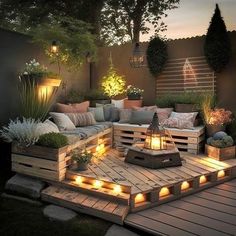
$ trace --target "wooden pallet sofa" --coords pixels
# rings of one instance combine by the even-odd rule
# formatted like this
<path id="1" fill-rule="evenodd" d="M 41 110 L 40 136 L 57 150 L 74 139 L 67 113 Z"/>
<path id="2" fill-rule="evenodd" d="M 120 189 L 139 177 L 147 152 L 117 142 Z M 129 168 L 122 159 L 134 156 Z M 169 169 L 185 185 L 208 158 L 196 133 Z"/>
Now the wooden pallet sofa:
<path id="1" fill-rule="evenodd" d="M 67 168 L 71 163 L 71 151 L 76 148 L 85 148 L 85 147 L 89 150 L 95 150 L 98 146 L 102 146 L 102 150 L 99 151 L 105 151 L 112 146 L 112 123 L 103 123 L 88 127 L 78 128 L 72 132 L 72 131 L 63 132 L 68 138 L 69 142 L 68 146 L 58 149 L 53 149 L 45 147 L 34 145 L 26 148 L 13 144 L 12 147 L 12 171 L 22 174 L 40 178 L 44 180 L 57 181 L 61 181 L 65 179 L 66 172 Z"/>
<path id="2" fill-rule="evenodd" d="M 204 126 L 198 126 L 193 129 L 184 129 L 168 128 L 164 129 L 171 135 L 172 139 L 179 150 L 179 151 L 183 151 L 188 152 L 194 154 L 199 154 L 199 153 L 203 147 L 203 143 L 205 138 L 205 130 Z M 149 125 L 144 124 L 140 125 L 129 124 L 113 123 L 113 129 L 114 145 L 120 146 L 124 146 L 128 147 L 137 142 L 144 142 L 145 138 L 146 131 Z"/>

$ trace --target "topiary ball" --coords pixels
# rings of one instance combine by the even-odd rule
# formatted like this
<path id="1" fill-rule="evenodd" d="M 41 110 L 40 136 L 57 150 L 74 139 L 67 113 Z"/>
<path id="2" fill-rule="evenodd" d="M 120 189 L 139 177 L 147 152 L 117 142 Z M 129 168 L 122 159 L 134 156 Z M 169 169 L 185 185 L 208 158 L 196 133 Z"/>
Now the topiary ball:
<path id="1" fill-rule="evenodd" d="M 225 147 L 229 147 L 234 145 L 234 141 L 232 137 L 227 135 L 228 136 L 224 136 L 222 140 L 225 144 Z"/>
<path id="2" fill-rule="evenodd" d="M 223 137 L 227 136 L 227 133 L 223 132 L 224 131 L 218 131 L 220 132 L 216 132 L 213 136 L 213 139 L 216 140 L 222 140 L 223 138 Z"/>
<path id="3" fill-rule="evenodd" d="M 213 139 L 211 143 L 211 147 L 212 146 L 219 148 L 224 148 L 225 146 L 225 144 L 223 140 L 215 140 Z"/>
<path id="4" fill-rule="evenodd" d="M 213 137 L 209 137 L 207 140 L 207 144 L 210 145 L 211 145 L 211 143 L 213 139 Z"/>

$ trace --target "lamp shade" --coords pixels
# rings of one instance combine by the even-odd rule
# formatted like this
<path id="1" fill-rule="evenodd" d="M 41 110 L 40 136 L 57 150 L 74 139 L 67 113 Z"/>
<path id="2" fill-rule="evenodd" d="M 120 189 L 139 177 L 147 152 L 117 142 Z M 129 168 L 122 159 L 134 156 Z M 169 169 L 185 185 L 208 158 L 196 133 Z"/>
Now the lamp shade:
<path id="1" fill-rule="evenodd" d="M 167 149 L 166 138 L 166 136 L 164 130 L 160 130 L 159 125 L 158 117 L 156 112 L 155 112 L 151 123 L 148 128 L 146 133 L 146 137 L 144 145 L 144 149 L 145 148 L 153 150 L 162 150 Z"/>

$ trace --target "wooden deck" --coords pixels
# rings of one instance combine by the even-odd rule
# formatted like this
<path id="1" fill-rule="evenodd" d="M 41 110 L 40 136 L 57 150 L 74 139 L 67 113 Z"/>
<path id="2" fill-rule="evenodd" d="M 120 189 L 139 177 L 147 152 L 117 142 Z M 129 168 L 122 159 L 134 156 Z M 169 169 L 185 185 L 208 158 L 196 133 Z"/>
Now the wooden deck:
<path id="1" fill-rule="evenodd" d="M 112 148 L 104 155 L 94 160 L 90 165 L 88 171 L 78 171 L 71 169 L 67 170 L 65 181 L 52 182 L 52 186 L 45 189 L 42 193 L 42 199 L 49 202 L 54 203 L 117 223 L 122 224 L 128 213 L 141 211 L 147 209 L 147 218 L 154 214 L 157 209 L 161 209 L 166 205 L 160 206 L 159 205 L 167 203 L 223 183 L 236 177 L 236 158 L 222 162 L 207 157 L 203 155 L 195 155 L 187 153 L 180 153 L 183 160 L 183 166 L 160 169 L 150 169 L 124 162 L 124 157 L 119 157 L 118 152 Z M 210 198 L 212 195 L 210 188 L 205 194 Z M 133 217 L 140 217 L 140 215 L 133 215 Z M 154 220 L 150 219 L 148 224 Z M 116 214 L 116 207 L 119 214 Z M 222 196 L 218 197 L 222 201 Z M 231 200 L 235 202 L 236 198 Z"/>
<path id="2" fill-rule="evenodd" d="M 125 220 L 125 224 L 154 235 L 185 236 L 190 236 L 197 235 L 208 236 L 215 235 L 213 236 L 236 235 L 236 179 L 225 183 L 184 198 L 151 209 L 145 210 L 135 213 L 129 214 Z"/>

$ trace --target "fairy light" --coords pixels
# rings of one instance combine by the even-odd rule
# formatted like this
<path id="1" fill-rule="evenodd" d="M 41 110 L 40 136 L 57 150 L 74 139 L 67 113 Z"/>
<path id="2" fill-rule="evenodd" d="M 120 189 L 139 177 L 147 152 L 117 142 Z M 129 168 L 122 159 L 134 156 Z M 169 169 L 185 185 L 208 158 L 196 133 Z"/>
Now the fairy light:
<path id="1" fill-rule="evenodd" d="M 190 188 L 190 186 L 189 182 L 186 181 L 182 182 L 181 187 L 182 192 L 184 190 L 188 190 L 186 189 Z"/>
<path id="2" fill-rule="evenodd" d="M 217 177 L 217 178 L 221 178 L 225 177 L 225 171 L 224 170 L 220 170 L 219 172 L 218 170 Z"/>
<path id="3" fill-rule="evenodd" d="M 164 197 L 170 195 L 170 189 L 166 187 L 165 187 L 161 188 L 161 189 L 159 193 L 159 197 Z"/>
<path id="4" fill-rule="evenodd" d="M 113 191 L 117 194 L 121 193 L 122 191 L 121 186 L 119 185 L 115 185 L 113 189 Z"/>
<path id="5" fill-rule="evenodd" d="M 199 183 L 202 184 L 206 183 L 207 181 L 207 179 L 205 175 L 201 175 L 203 176 L 200 176 Z"/>
<path id="6" fill-rule="evenodd" d="M 135 198 L 135 203 L 140 203 L 145 201 L 145 195 L 141 193 L 140 193 L 136 195 Z"/>

